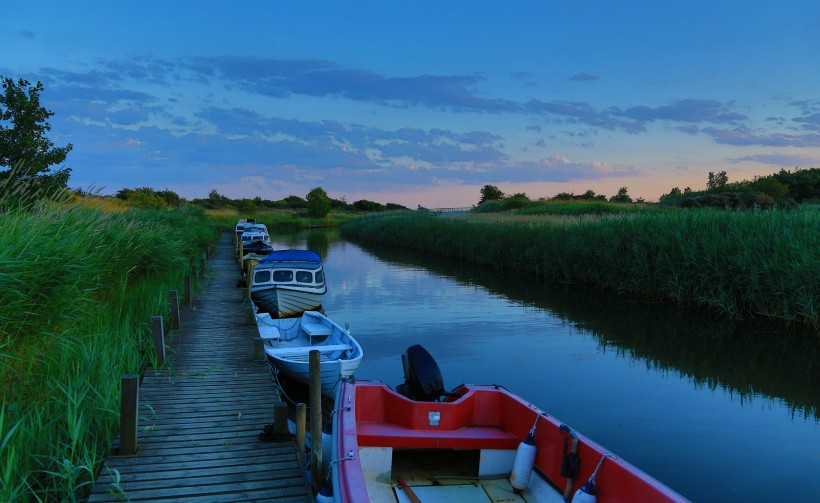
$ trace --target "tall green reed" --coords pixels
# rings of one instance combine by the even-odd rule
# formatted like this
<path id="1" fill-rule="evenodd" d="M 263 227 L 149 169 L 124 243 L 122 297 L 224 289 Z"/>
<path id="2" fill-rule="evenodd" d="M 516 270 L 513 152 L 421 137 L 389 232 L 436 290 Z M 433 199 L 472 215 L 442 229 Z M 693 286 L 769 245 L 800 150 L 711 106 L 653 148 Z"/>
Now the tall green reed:
<path id="1" fill-rule="evenodd" d="M 621 214 L 598 217 L 530 217 L 487 214 L 456 218 L 445 218 L 411 212 L 404 212 L 361 218 L 342 226 L 342 234 L 350 238 L 412 248 L 423 252 L 449 256 L 503 270 L 531 273 L 562 280 L 594 284 L 645 297 L 705 306 L 735 318 L 762 316 L 819 327 L 818 302 L 820 283 L 820 215 L 811 211 L 775 212 L 731 212 L 711 210 L 680 210 L 653 213 Z"/>
<path id="2" fill-rule="evenodd" d="M 119 413 L 120 375 L 141 372 L 153 355 L 149 321 L 152 315 L 168 316 L 168 290 L 181 288 L 193 262 L 200 259 L 202 247 L 216 237 L 213 226 L 201 210 L 192 207 L 173 211 L 131 211 L 115 214 L 82 208 L 52 205 L 29 210 L 0 212 L 0 382 L 4 399 L 0 413 L 0 501 L 50 500 L 72 501 L 84 499 L 113 436 Z"/>

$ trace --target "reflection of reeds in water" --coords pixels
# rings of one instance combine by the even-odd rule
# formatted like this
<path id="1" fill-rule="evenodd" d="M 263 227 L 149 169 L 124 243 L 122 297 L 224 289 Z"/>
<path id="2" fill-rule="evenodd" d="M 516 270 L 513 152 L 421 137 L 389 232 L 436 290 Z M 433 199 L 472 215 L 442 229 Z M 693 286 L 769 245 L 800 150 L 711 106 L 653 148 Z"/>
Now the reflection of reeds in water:
<path id="1" fill-rule="evenodd" d="M 0 213 L 0 384 L 4 398 L 0 411 L 0 501 L 65 500 L 82 499 L 110 445 L 118 412 L 120 375 L 139 372 L 153 355 L 149 317 L 168 312 L 168 289 L 179 288 L 206 243 L 213 241 L 212 225 L 201 210 L 186 208 L 172 211 L 144 210 L 111 213 L 83 207 L 53 203 Z"/>
<path id="2" fill-rule="evenodd" d="M 738 212 L 699 210 L 680 210 L 597 216 L 534 216 L 486 214 L 444 218 L 410 212 L 364 217 L 343 226 L 342 231 L 346 237 L 413 249 L 490 266 L 497 269 L 533 273 L 550 278 L 599 285 L 648 298 L 706 306 L 731 318 L 766 317 L 805 324 L 820 329 L 820 291 L 820 214 L 814 211 L 770 212 Z"/>
<path id="3" fill-rule="evenodd" d="M 531 280 L 522 275 L 500 274 L 494 270 L 456 260 L 421 254 L 411 250 L 361 243 L 365 250 L 381 260 L 425 269 L 467 285 L 478 285 L 492 293 L 533 308 L 546 311 L 552 316 L 568 322 L 576 329 L 594 336 L 603 350 L 613 351 L 624 357 L 644 361 L 649 367 L 665 371 L 675 371 L 692 379 L 698 385 L 726 389 L 743 400 L 760 395 L 784 401 L 795 413 L 808 417 L 820 417 L 820 398 L 816 384 L 820 378 L 820 343 L 811 329 L 804 326 L 787 326 L 774 322 L 720 319 L 716 316 L 708 316 L 696 309 L 683 309 L 671 303 L 646 303 L 630 300 L 611 292 L 581 285 Z"/>

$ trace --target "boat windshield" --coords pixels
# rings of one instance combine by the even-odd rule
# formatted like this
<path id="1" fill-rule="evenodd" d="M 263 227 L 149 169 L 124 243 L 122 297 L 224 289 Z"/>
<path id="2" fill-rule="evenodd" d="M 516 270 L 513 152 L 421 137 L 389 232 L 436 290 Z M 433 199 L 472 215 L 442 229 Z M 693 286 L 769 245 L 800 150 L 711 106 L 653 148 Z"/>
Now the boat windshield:
<path id="1" fill-rule="evenodd" d="M 261 269 L 254 272 L 253 280 L 253 284 L 266 284 L 270 283 L 289 284 L 295 283 L 302 284 L 311 284 L 320 285 L 324 284 L 324 276 L 322 270 L 315 271 L 303 270 L 275 269 L 273 270 Z"/>

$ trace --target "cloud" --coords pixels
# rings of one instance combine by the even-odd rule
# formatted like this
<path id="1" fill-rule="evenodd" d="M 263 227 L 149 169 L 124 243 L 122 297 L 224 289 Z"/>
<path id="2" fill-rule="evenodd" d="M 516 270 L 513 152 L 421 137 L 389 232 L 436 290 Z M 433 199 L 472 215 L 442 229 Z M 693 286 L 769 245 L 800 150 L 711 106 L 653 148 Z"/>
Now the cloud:
<path id="1" fill-rule="evenodd" d="M 31 31 L 27 30 L 22 30 L 17 32 L 18 35 L 24 38 L 34 38 L 35 34 Z"/>
<path id="2" fill-rule="evenodd" d="M 580 72 L 582 73 L 576 73 L 568 79 L 572 81 L 583 82 L 588 82 L 600 80 L 598 76 L 586 73 Z"/>
<path id="3" fill-rule="evenodd" d="M 670 105 L 658 107 L 638 106 L 629 108 L 622 112 L 615 108 L 614 114 L 630 118 L 644 123 L 662 120 L 690 123 L 705 122 L 726 124 L 746 120 L 748 116 L 730 111 L 729 106 L 713 100 L 684 99 L 676 101 Z"/>
<path id="4" fill-rule="evenodd" d="M 776 153 L 774 154 L 762 154 L 728 159 L 732 162 L 745 162 L 743 161 L 755 162 L 768 165 L 787 166 L 797 166 L 818 165 L 818 159 L 809 158 L 804 156 L 790 155 Z"/>
<path id="5" fill-rule="evenodd" d="M 614 130 L 619 129 L 631 133 L 645 132 L 645 126 L 637 121 L 619 119 L 609 112 L 596 110 L 589 103 L 560 101 L 544 102 L 534 99 L 524 104 L 523 109 L 536 114 L 549 114 L 569 117 L 571 122 L 580 123 L 600 128 Z"/>
<path id="6" fill-rule="evenodd" d="M 700 130 L 711 137 L 716 143 L 740 146 L 759 145 L 759 146 L 782 147 L 816 147 L 820 146 L 820 133 L 814 134 L 787 134 L 783 133 L 761 134 L 755 134 L 743 128 L 726 129 L 714 128 L 704 128 Z"/>

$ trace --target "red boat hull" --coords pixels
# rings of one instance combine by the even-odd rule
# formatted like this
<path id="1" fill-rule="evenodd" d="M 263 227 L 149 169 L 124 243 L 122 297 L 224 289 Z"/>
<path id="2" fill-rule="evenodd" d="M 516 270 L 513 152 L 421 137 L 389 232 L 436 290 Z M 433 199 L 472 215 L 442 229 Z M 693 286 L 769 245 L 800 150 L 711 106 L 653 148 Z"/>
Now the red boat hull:
<path id="1" fill-rule="evenodd" d="M 536 446 L 535 467 L 553 486 L 563 489 L 567 481 L 561 474 L 566 432 L 559 429 L 562 423 L 502 387 L 465 385 L 453 390 L 461 397 L 442 402 L 417 402 L 400 395 L 382 383 L 344 381 L 340 384 L 333 423 L 333 459 L 353 458 L 333 463 L 334 499 L 340 502 L 358 502 L 369 501 L 359 459 L 359 447 L 384 447 L 416 449 L 502 449 L 515 450 L 535 424 L 535 440 Z M 573 493 L 590 477 L 604 455 L 612 456 L 603 462 L 595 477 L 598 503 L 683 502 L 687 500 L 634 466 L 618 458 L 602 447 L 578 433 L 577 452 L 581 466 L 572 489 Z"/>

